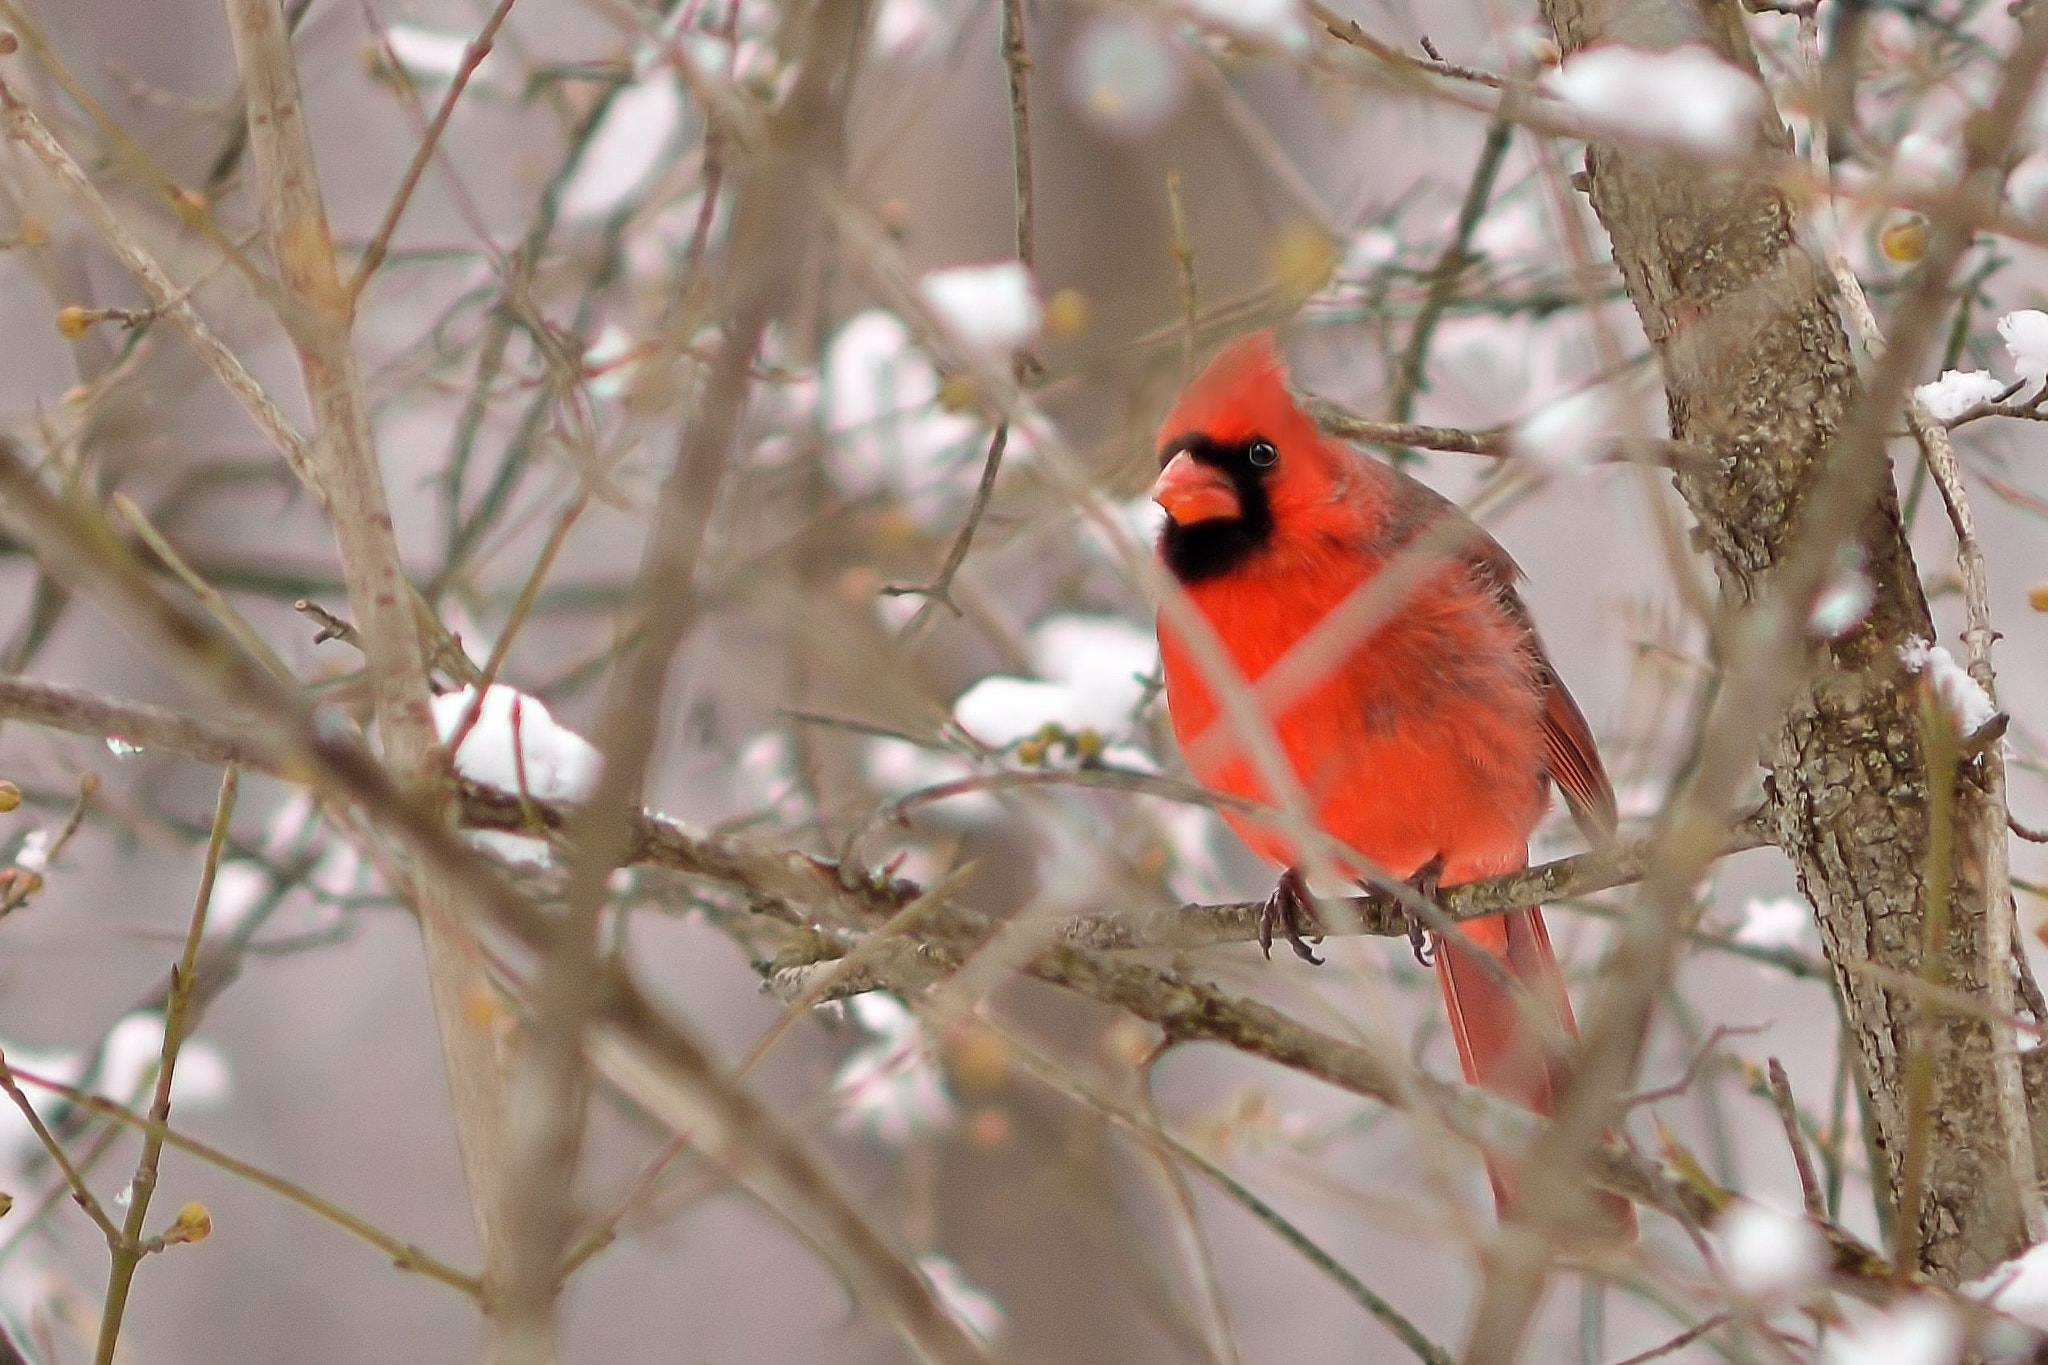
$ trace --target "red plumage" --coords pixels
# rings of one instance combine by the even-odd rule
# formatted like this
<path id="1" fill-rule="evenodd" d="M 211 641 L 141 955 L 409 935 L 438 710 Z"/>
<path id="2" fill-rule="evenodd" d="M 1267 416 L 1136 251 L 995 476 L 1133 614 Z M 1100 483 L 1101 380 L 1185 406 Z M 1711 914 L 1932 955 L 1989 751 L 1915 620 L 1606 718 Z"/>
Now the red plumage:
<path id="1" fill-rule="evenodd" d="M 1519 573 L 1505 551 L 1443 497 L 1389 466 L 1323 435 L 1292 396 L 1270 337 L 1262 333 L 1229 346 L 1186 390 L 1159 432 L 1164 469 L 1154 494 L 1170 513 L 1160 552 L 1244 679 L 1256 686 L 1317 625 L 1395 562 L 1418 575 L 1379 609 L 1377 623 L 1282 695 L 1260 701 L 1320 830 L 1402 880 L 1438 865 L 1446 885 L 1525 867 L 1528 839 L 1544 815 L 1553 779 L 1590 835 L 1605 840 L 1615 827 L 1612 792 L 1585 722 L 1547 660 L 1513 584 Z M 1437 969 L 1467 1079 L 1540 1112 L 1550 1111 L 1559 1065 L 1543 1034 L 1574 1036 L 1572 1009 L 1539 910 L 1465 923 L 1470 946 L 1438 944 Z M 1213 789 L 1278 804 L 1233 736 L 1192 653 L 1162 612 L 1159 625 L 1167 698 L 1174 728 L 1194 775 Z M 1224 817 L 1255 851 L 1284 868 L 1308 861 L 1276 827 L 1229 811 Z M 1475 948 L 1499 962 L 1549 1023 L 1541 1026 L 1473 955 Z M 1511 1171 L 1491 1165 L 1498 1198 L 1511 1201 Z M 1401 557 L 1427 536 L 1427 558 Z M 1625 1201 L 1612 1214 L 1634 1227 Z"/>

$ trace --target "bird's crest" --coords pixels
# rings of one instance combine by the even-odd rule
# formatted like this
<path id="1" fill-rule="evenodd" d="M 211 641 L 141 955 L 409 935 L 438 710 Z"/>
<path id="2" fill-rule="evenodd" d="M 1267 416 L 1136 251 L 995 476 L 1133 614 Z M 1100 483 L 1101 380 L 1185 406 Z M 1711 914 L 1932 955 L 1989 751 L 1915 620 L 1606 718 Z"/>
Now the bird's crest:
<path id="1" fill-rule="evenodd" d="M 1228 344 L 1186 388 L 1161 427 L 1161 441 L 1196 431 L 1226 443 L 1260 433 L 1275 439 L 1303 423 L 1303 415 L 1287 385 L 1286 369 L 1270 330 L 1262 330 Z"/>

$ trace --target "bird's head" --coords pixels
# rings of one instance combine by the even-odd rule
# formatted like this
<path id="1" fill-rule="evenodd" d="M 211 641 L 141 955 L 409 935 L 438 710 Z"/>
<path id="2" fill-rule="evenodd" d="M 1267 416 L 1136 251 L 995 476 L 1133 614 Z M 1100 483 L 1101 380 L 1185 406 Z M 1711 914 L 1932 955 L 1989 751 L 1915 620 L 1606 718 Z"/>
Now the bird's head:
<path id="1" fill-rule="evenodd" d="M 1269 550 L 1311 530 L 1341 500 L 1347 479 L 1339 459 L 1350 453 L 1325 440 L 1288 388 L 1285 369 L 1270 332 L 1259 332 L 1228 345 L 1184 391 L 1159 431 L 1160 471 L 1151 495 L 1168 516 L 1159 540 L 1160 557 L 1182 582 L 1195 583 L 1251 565 Z"/>

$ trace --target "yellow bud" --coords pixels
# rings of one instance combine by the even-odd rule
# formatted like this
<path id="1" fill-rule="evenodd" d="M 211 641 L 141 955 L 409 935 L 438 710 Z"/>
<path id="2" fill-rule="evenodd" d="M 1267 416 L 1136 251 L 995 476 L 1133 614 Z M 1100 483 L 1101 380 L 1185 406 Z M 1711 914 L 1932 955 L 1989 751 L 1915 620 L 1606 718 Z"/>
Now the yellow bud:
<path id="1" fill-rule="evenodd" d="M 2048 582 L 2036 584 L 2029 588 L 2027 600 L 2030 607 L 2037 612 L 2048 612 Z"/>
<path id="2" fill-rule="evenodd" d="M 1046 754 L 1045 744 L 1037 740 L 1026 740 L 1019 743 L 1016 750 L 1016 756 L 1019 762 L 1027 766 L 1037 766 L 1044 761 Z"/>
<path id="3" fill-rule="evenodd" d="M 952 1078 L 964 1094 L 971 1097 L 992 1095 L 1003 1088 L 1012 1072 L 1009 1049 L 1002 1039 L 989 1029 L 970 1025 L 957 1030 L 947 1041 L 946 1058 Z"/>
<path id="4" fill-rule="evenodd" d="M 1090 318 L 1090 306 L 1086 295 L 1079 289 L 1068 287 L 1057 290 L 1046 302 L 1044 327 L 1047 336 L 1056 339 L 1073 339 L 1086 331 Z"/>
<path id="5" fill-rule="evenodd" d="M 19 41 L 16 35 L 10 31 L 0 30 L 0 56 L 11 55 L 19 49 Z"/>
<path id="6" fill-rule="evenodd" d="M 1882 230 L 1879 240 L 1880 249 L 1886 258 L 1896 263 L 1909 264 L 1917 262 L 1925 256 L 1929 240 L 1929 229 L 1925 220 L 1916 216 L 1890 224 Z"/>
<path id="7" fill-rule="evenodd" d="M 1086 761 L 1099 757 L 1106 746 L 1103 736 L 1094 728 L 1084 728 L 1073 736 L 1073 746 L 1078 756 Z"/>
<path id="8" fill-rule="evenodd" d="M 466 993 L 461 1002 L 463 1018 L 469 1026 L 480 1030 L 492 1028 L 498 1021 L 500 1007 L 494 994 L 487 988 L 479 987 Z"/>
<path id="9" fill-rule="evenodd" d="M 78 339 L 88 331 L 96 319 L 91 311 L 76 305 L 69 305 L 60 309 L 56 315 L 55 325 L 60 334 L 69 339 Z"/>
<path id="10" fill-rule="evenodd" d="M 976 388 L 971 378 L 965 374 L 955 373 L 944 376 L 940 383 L 937 396 L 938 407 L 949 413 L 958 413 L 972 410 L 975 406 Z"/>
<path id="11" fill-rule="evenodd" d="M 10 781 L 0 780 L 0 813 L 10 812 L 18 808 L 21 802 L 21 792 L 18 786 Z"/>
<path id="12" fill-rule="evenodd" d="M 7 1213 L 11 1212 L 14 1202 L 13 1196 L 4 1192 L 0 1192 L 0 1217 L 4 1217 Z"/>
<path id="13" fill-rule="evenodd" d="M 22 245 L 30 247 L 47 246 L 50 240 L 49 231 L 40 218 L 32 214 L 24 213 L 19 217 L 17 236 Z"/>
<path id="14" fill-rule="evenodd" d="M 211 1232 L 210 1214 L 203 1204 L 196 1202 L 188 1202 L 180 1208 L 175 1220 L 162 1236 L 166 1246 L 187 1243 L 196 1243 L 205 1239 Z"/>
<path id="15" fill-rule="evenodd" d="M 1282 289 L 1290 293 L 1305 296 L 1320 290 L 1328 281 L 1338 260 L 1336 245 L 1331 237 L 1314 224 L 1299 221 L 1281 230 L 1272 241 L 1270 248 L 1271 267 L 1276 281 Z"/>

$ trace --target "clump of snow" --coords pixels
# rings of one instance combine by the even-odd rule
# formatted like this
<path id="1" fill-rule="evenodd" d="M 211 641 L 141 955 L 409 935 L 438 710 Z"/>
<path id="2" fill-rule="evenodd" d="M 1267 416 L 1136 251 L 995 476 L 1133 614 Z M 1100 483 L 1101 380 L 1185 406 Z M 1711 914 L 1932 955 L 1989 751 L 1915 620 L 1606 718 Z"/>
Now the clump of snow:
<path id="1" fill-rule="evenodd" d="M 164 1019 L 160 1013 L 145 1011 L 123 1016 L 103 1038 L 89 1084 L 94 1093 L 123 1105 L 134 1102 L 154 1080 L 160 1062 L 164 1038 Z M 231 1083 L 227 1062 L 217 1048 L 203 1040 L 187 1037 L 181 1044 L 172 1082 L 173 1103 L 186 1107 L 215 1105 L 227 1099 Z"/>
<path id="2" fill-rule="evenodd" d="M 1819 1356 L 1820 1365 L 1955 1365 L 1964 1344 L 1964 1327 L 1952 1309 L 1932 1299 L 1916 1296 L 1900 1301 L 1893 1308 L 1830 1334 Z"/>
<path id="3" fill-rule="evenodd" d="M 15 865 L 22 870 L 40 874 L 48 872 L 52 837 L 46 828 L 38 828 L 27 832 L 13 859 Z"/>
<path id="4" fill-rule="evenodd" d="M 1808 617 L 1808 632 L 1817 638 L 1833 640 L 1845 635 L 1865 618 L 1874 600 L 1874 588 L 1867 575 L 1859 568 L 1850 567 L 1837 572 L 1822 588 L 1815 600 Z"/>
<path id="5" fill-rule="evenodd" d="M 1200 21 L 1243 38 L 1266 43 L 1290 51 L 1302 51 L 1308 46 L 1309 32 L 1299 0 L 1187 0 L 1189 12 Z"/>
<path id="6" fill-rule="evenodd" d="M 1078 113 L 1100 131 L 1120 138 L 1139 139 L 1162 127 L 1181 106 L 1187 81 L 1181 58 L 1152 21 L 1134 11 L 1121 8 L 1103 8 L 1089 20 L 1069 52 L 1065 68 L 1069 96 Z"/>
<path id="7" fill-rule="evenodd" d="M 1815 933 L 1812 914 L 1805 902 L 1795 896 L 1772 898 L 1751 898 L 1744 903 L 1741 922 L 1732 936 L 1738 942 L 1761 948 L 1798 949 L 1807 947 L 1812 943 Z"/>
<path id="8" fill-rule="evenodd" d="M 2030 1248 L 2020 1256 L 2002 1263 L 1980 1278 L 1960 1287 L 1960 1293 L 1981 1301 L 2031 1327 L 2048 1332 L 2048 1242 Z"/>
<path id="9" fill-rule="evenodd" d="M 963 265 L 930 271 L 918 282 L 919 295 L 954 341 L 983 355 L 1006 356 L 1036 339 L 1043 321 L 1043 308 L 1032 273 L 1021 261 L 1011 260 L 983 264 Z"/>
<path id="10" fill-rule="evenodd" d="M 1542 86 L 1576 111 L 1596 133 L 1653 141 L 1704 154 L 1741 154 L 1752 146 L 1764 106 L 1763 92 L 1754 80 L 1702 46 L 1688 44 L 1661 53 L 1616 45 L 1602 45 L 1579 51 L 1543 77 Z"/>
<path id="11" fill-rule="evenodd" d="M 940 1306 L 972 1335 L 985 1344 L 992 1344 L 1001 1334 L 1006 1324 L 1006 1316 L 999 1302 L 988 1292 L 972 1282 L 952 1259 L 938 1253 L 925 1253 L 916 1258 L 916 1266 L 931 1288 Z"/>
<path id="12" fill-rule="evenodd" d="M 1599 456 L 1605 443 L 1617 433 L 1618 416 L 1612 399 L 1605 387 L 1593 386 L 1566 393 L 1516 423 L 1508 434 L 1512 453 L 1552 473 L 1566 473 L 1582 467 Z"/>
<path id="13" fill-rule="evenodd" d="M 683 121 L 684 105 L 681 89 L 671 73 L 658 67 L 614 94 L 598 126 L 586 143 L 559 198 L 560 214 L 567 221 L 589 221 L 610 217 L 637 195 L 662 163 Z"/>
<path id="14" fill-rule="evenodd" d="M 2028 217 L 2038 216 L 2048 201 L 2048 153 L 2037 152 L 2018 164 L 2006 179 L 2006 194 L 2013 208 L 2018 214 Z"/>
<path id="15" fill-rule="evenodd" d="M 961 466 L 966 452 L 980 444 L 982 429 L 977 420 L 938 407 L 939 380 L 932 362 L 915 343 L 903 321 L 885 310 L 868 309 L 849 319 L 834 336 L 826 352 L 821 377 L 822 408 L 829 441 L 827 469 L 846 495 L 860 500 L 886 493 L 923 525 L 932 523 L 943 507 L 933 496 Z"/>
<path id="16" fill-rule="evenodd" d="M 270 872 L 262 864 L 247 859 L 223 860 L 217 869 L 204 928 L 208 935 L 228 935 L 239 929 L 274 890 Z"/>
<path id="17" fill-rule="evenodd" d="M 998 676 L 981 679 L 955 702 L 954 718 L 963 730 L 990 747 L 1002 748 L 1030 736 L 1050 722 L 1072 733 L 1087 729 L 1107 734 L 1126 728 L 1145 690 L 1145 679 L 1157 662 L 1157 646 L 1150 632 L 1117 617 L 1063 615 L 1049 618 L 1032 632 L 1028 647 L 1040 680 Z"/>
<path id="18" fill-rule="evenodd" d="M 836 1125 L 844 1131 L 861 1132 L 887 1144 L 899 1145 L 917 1136 L 942 1132 L 951 1126 L 956 1113 L 941 1065 L 920 1021 L 898 997 L 875 990 L 855 996 L 848 1002 L 850 1014 L 874 1040 L 850 1054 L 837 1070 L 830 1086 Z"/>
<path id="19" fill-rule="evenodd" d="M 387 25 L 379 36 L 378 56 L 392 61 L 401 75 L 419 82 L 449 83 L 459 74 L 467 56 L 470 39 L 467 35 L 402 22 Z M 471 84 L 495 83 L 502 62 L 494 50 L 486 54 L 472 75 Z"/>
<path id="20" fill-rule="evenodd" d="M 1915 639 L 1900 647 L 1900 657 L 1908 670 L 1922 676 L 1948 712 L 1963 737 L 1974 735 L 1997 715 L 1997 708 L 1983 689 L 1954 659 L 1944 647 Z"/>
<path id="21" fill-rule="evenodd" d="M 1384 226 L 1374 225 L 1354 234 L 1346 245 L 1337 273 L 1341 278 L 1354 279 L 1369 275 L 1398 258 L 1401 248 L 1400 238 Z"/>
<path id="22" fill-rule="evenodd" d="M 1901 137 L 1892 158 L 1891 171 L 1894 180 L 1904 187 L 1923 190 L 1934 190 L 1953 184 L 1962 167 L 1962 158 L 1956 146 L 1948 140 L 1923 130 L 1916 130 Z"/>
<path id="23" fill-rule="evenodd" d="M 906 740 L 889 737 L 870 738 L 861 755 L 863 777 L 872 788 L 885 796 L 898 797 L 918 790 L 971 777 L 976 769 L 959 755 L 921 746 Z M 1003 811 L 996 798 L 985 792 L 970 792 L 927 808 L 930 812 L 961 824 L 975 824 L 997 819 Z"/>
<path id="24" fill-rule="evenodd" d="M 609 400 L 621 397 L 626 391 L 633 367 L 627 363 L 635 348 L 635 342 L 630 333 L 615 323 L 606 323 L 583 354 L 582 363 L 587 378 L 583 390 L 593 398 Z"/>
<path id="25" fill-rule="evenodd" d="M 524 791 L 535 799 L 574 802 L 586 799 L 595 788 L 601 764 L 599 751 L 580 735 L 556 723 L 543 702 L 504 684 L 495 684 L 488 690 L 476 721 L 455 756 L 455 767 L 461 776 L 509 792 L 522 791 L 520 766 L 523 761 Z M 451 741 L 475 694 L 473 686 L 433 698 L 433 710 L 440 741 Z M 518 749 L 512 740 L 517 731 Z"/>
<path id="26" fill-rule="evenodd" d="M 2007 386 L 1988 372 L 1977 370 L 1964 371 L 1946 370 L 1938 380 L 1915 387 L 1913 394 L 1938 421 L 1951 422 L 1978 404 L 1995 401 Z"/>
<path id="27" fill-rule="evenodd" d="M 1731 1282 L 1740 1292 L 1758 1301 L 1781 1301 L 1794 1298 L 1816 1284 L 1828 1263 L 1826 1245 L 1810 1219 L 1744 1198 L 1733 1205 L 1716 1223 L 1715 1232 Z"/>
<path id="28" fill-rule="evenodd" d="M 870 36 L 872 50 L 885 57 L 906 58 L 918 56 L 938 29 L 941 16 L 933 0 L 884 0 L 875 13 Z"/>
<path id="29" fill-rule="evenodd" d="M 2028 383 L 2031 392 L 2048 384 L 2048 313 L 2032 309 L 2023 309 L 2004 315 L 1998 321 L 1997 325 L 2018 376 Z"/>

